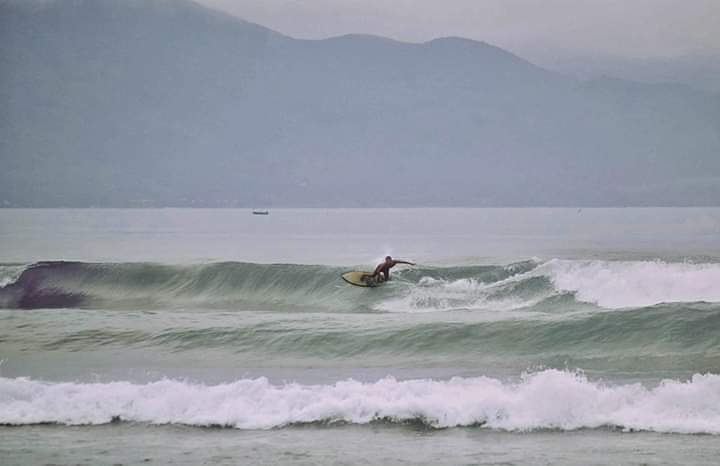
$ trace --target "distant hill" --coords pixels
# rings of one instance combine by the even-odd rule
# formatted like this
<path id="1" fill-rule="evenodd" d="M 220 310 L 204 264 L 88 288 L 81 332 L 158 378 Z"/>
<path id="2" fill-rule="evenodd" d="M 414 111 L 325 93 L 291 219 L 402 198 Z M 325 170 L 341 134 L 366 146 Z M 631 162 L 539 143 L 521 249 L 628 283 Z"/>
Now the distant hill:
<path id="1" fill-rule="evenodd" d="M 444 38 L 416 45 L 377 37 L 353 35 L 314 41 L 292 39 L 262 27 L 180 0 L 100 0 L 0 1 L 0 203 L 12 206 L 216 206 L 611 205 L 718 205 L 720 201 L 720 96 L 676 85 L 648 85 L 613 79 L 579 81 L 541 68 L 490 44 L 457 38 Z"/>
<path id="2" fill-rule="evenodd" d="M 720 56 L 704 55 L 671 58 L 653 58 L 637 59 L 614 57 L 579 57 L 568 59 L 557 59 L 547 60 L 547 67 L 582 79 L 595 78 L 607 76 L 649 83 L 676 83 L 702 90 L 720 94 Z"/>

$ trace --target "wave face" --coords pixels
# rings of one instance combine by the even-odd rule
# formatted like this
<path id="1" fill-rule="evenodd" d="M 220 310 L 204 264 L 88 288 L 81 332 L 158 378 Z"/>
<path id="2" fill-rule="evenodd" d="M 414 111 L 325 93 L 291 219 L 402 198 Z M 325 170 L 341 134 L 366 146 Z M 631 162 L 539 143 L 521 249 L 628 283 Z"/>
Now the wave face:
<path id="1" fill-rule="evenodd" d="M 691 374 L 695 372 L 716 372 L 720 366 L 720 340 L 716 332 L 720 325 L 720 306 L 707 304 L 666 305 L 623 311 L 561 313 L 525 312 L 502 318 L 476 318 L 470 313 L 454 315 L 450 322 L 438 315 L 429 318 L 396 314 L 370 317 L 359 314 L 330 314 L 320 317 L 314 314 L 276 315 L 280 313 L 247 313 L 240 319 L 233 313 L 212 314 L 205 322 L 198 322 L 193 315 L 171 312 L 149 315 L 132 312 L 127 316 L 115 314 L 111 324 L 102 313 L 90 311 L 67 311 L 55 318 L 49 313 L 38 317 L 37 324 L 13 327 L 11 321 L 0 333 L 6 349 L 17 348 L 42 354 L 57 351 L 72 359 L 77 352 L 89 351 L 103 354 L 107 365 L 117 366 L 117 350 L 200 357 L 207 363 L 213 358 L 253 365 L 283 367 L 290 360 L 305 367 L 346 367 L 351 364 L 366 367 L 408 367 L 427 365 L 438 367 L 492 367 L 498 363 L 519 372 L 528 367 L 580 367 L 590 370 L 614 370 L 645 374 Z"/>
<path id="2" fill-rule="evenodd" d="M 138 263 L 41 262 L 28 266 L 0 265 L 0 307 L 25 309 L 46 308 L 75 308 L 138 309 L 219 308 L 249 310 L 305 310 L 415 312 L 473 309 L 494 310 L 520 309 L 550 303 L 557 309 L 564 303 L 584 303 L 609 309 L 645 307 L 663 303 L 720 302 L 720 263 L 697 264 L 654 261 L 579 261 L 554 259 L 547 261 L 529 261 L 506 265 L 407 269 L 396 272 L 391 283 L 373 290 L 359 289 L 347 285 L 338 277 L 346 269 L 316 265 L 261 264 L 230 262 L 195 265 L 170 265 Z"/>
<path id="3" fill-rule="evenodd" d="M 364 424 L 373 422 L 418 423 L 435 428 L 470 426 L 512 431 L 527 431 L 543 429 L 569 430 L 603 428 L 692 434 L 697 433 L 720 434 L 720 375 L 695 375 L 688 381 L 666 380 L 651 388 L 640 384 L 609 385 L 590 381 L 581 374 L 555 370 L 545 370 L 525 375 L 516 384 L 486 377 L 468 378 L 457 377 L 446 381 L 382 379 L 371 384 L 347 380 L 330 385 L 270 384 L 266 378 L 246 379 L 219 385 L 204 385 L 168 379 L 142 385 L 125 382 L 84 384 L 72 383 L 47 383 L 26 379 L 0 378 L 0 424 L 19 425 L 50 423 L 69 425 L 89 425 L 123 421 L 157 424 L 180 424 L 192 426 L 220 426 L 244 429 L 267 429 L 307 423 L 341 423 Z"/>

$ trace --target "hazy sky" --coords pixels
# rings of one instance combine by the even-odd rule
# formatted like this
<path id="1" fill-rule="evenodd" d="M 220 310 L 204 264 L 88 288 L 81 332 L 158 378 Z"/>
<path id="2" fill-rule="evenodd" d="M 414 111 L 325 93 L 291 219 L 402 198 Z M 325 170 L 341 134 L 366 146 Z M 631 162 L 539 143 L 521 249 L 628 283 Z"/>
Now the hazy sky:
<path id="1" fill-rule="evenodd" d="M 227 11 L 294 37 L 303 38 L 322 38 L 350 33 L 370 33 L 410 41 L 423 41 L 437 37 L 453 35 L 483 40 L 513 51 L 536 56 L 575 55 L 614 55 L 632 57 L 662 57 L 692 54 L 720 54 L 720 0 L 197 0 L 207 5 Z"/>

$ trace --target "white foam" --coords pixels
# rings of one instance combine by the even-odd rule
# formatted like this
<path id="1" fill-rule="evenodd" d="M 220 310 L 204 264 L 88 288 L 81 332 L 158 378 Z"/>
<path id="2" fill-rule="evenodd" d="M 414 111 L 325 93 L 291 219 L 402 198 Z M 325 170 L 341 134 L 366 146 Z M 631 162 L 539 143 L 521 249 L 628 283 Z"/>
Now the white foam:
<path id="1" fill-rule="evenodd" d="M 552 259 L 527 272 L 514 275 L 498 282 L 484 283 L 471 277 L 450 281 L 425 277 L 416 286 L 408 287 L 401 295 L 383 301 L 375 305 L 375 309 L 390 312 L 407 312 L 440 311 L 462 309 L 511 310 L 528 307 L 559 293 L 573 293 L 578 301 L 596 304 L 605 308 L 614 309 L 648 306 L 664 303 L 683 302 L 720 302 L 720 264 L 671 263 L 660 261 L 632 261 L 568 260 Z M 529 280 L 538 277 L 546 277 L 552 285 L 545 288 L 536 284 L 523 290 L 523 285 Z"/>
<path id="2" fill-rule="evenodd" d="M 26 265 L 0 265 L 0 288 L 5 287 L 14 283 L 15 283 L 24 270 L 26 270 L 28 266 Z"/>
<path id="3" fill-rule="evenodd" d="M 529 296 L 514 296 L 501 291 L 531 276 L 528 272 L 511 276 L 501 281 L 486 283 L 470 277 L 450 281 L 425 277 L 420 280 L 417 286 L 410 287 L 399 297 L 387 299 L 375 305 L 373 309 L 389 312 L 428 312 L 473 309 L 478 309 L 496 311 L 521 309 L 534 305 L 554 294 L 554 290 L 539 290 Z"/>
<path id="4" fill-rule="evenodd" d="M 648 306 L 661 303 L 706 301 L 707 302 L 720 302 L 720 264 L 669 263 L 658 261 L 585 261 L 551 260 L 531 272 L 537 274 L 547 274 L 559 291 L 574 292 L 577 300 L 596 304 L 608 308 L 618 308 Z"/>
<path id="5" fill-rule="evenodd" d="M 608 385 L 590 381 L 582 375 L 556 370 L 546 370 L 524 376 L 518 383 L 504 383 L 494 378 L 456 378 L 446 381 L 420 380 L 398 381 L 390 377 L 370 384 L 349 380 L 330 385 L 270 384 L 265 378 L 240 380 L 232 383 L 210 386 L 170 380 L 144 384 L 121 382 L 101 384 L 47 383 L 26 379 L 0 378 L 0 423 L 18 425 L 50 422 L 71 425 L 108 423 L 118 416 L 122 420 L 158 424 L 175 423 L 196 426 L 222 425 L 245 429 L 269 429 L 296 423 L 325 422 L 345 422 L 363 424 L 378 420 L 401 422 L 419 420 L 435 427 L 473 426 L 481 424 L 488 428 L 516 431 L 543 429 L 570 430 L 611 426 L 632 430 L 683 433 L 705 433 L 720 434 L 720 375 L 696 375 L 686 382 L 668 380 L 649 388 L 640 384 Z"/>

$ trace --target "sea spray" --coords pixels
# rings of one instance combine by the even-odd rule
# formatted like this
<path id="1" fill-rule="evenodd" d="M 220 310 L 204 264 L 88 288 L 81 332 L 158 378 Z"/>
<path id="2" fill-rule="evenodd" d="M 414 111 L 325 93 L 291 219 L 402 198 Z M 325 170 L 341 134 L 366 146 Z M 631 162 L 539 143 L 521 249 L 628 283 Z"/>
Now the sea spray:
<path id="1" fill-rule="evenodd" d="M 165 380 L 144 384 L 123 382 L 82 384 L 78 383 L 51 383 L 25 379 L 0 379 L 0 423 L 8 425 L 51 423 L 70 425 L 92 425 L 120 421 L 197 426 L 223 426 L 244 429 L 271 429 L 295 424 L 318 423 L 420 422 L 434 428 L 473 426 L 512 431 L 525 431 L 543 429 L 574 430 L 586 428 L 613 428 L 661 432 L 720 434 L 720 375 L 697 374 L 685 381 L 665 380 L 653 386 L 639 384 L 612 384 L 590 380 L 582 374 L 556 370 L 543 371 L 525 374 L 515 383 L 487 377 L 464 378 L 456 377 L 449 380 L 399 380 L 389 377 L 373 382 L 364 383 L 350 379 L 327 385 L 271 384 L 266 378 L 246 379 L 218 385 L 197 384 L 175 380 Z"/>
<path id="2" fill-rule="evenodd" d="M 625 308 L 647 306 L 661 303 L 682 302 L 720 302 L 720 264 L 714 263 L 701 264 L 685 263 L 670 263 L 659 261 L 585 261 L 551 260 L 536 269 L 533 273 L 547 274 L 558 291 L 573 292 L 578 300 L 593 303 L 606 308 Z"/>

